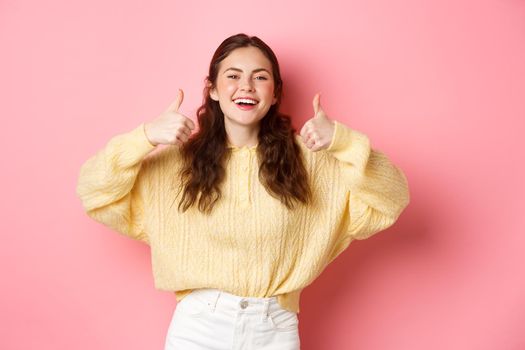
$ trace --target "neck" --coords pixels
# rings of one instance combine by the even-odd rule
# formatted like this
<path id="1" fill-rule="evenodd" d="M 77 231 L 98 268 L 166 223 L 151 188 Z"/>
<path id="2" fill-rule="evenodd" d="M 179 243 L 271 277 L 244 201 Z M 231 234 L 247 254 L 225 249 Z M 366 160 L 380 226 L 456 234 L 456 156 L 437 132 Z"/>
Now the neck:
<path id="1" fill-rule="evenodd" d="M 254 126 L 250 125 L 243 125 L 235 124 L 233 125 L 229 124 L 225 124 L 226 133 L 227 133 L 228 142 L 233 145 L 240 148 L 245 146 L 248 147 L 252 147 L 258 144 L 258 138 L 259 128 L 260 128 L 258 124 Z"/>

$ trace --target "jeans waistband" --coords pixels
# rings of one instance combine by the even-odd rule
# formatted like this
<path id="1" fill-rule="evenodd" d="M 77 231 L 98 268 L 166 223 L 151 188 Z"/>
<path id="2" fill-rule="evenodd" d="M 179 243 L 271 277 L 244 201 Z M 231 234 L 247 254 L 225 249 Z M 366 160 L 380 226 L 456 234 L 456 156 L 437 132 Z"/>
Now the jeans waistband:
<path id="1" fill-rule="evenodd" d="M 265 315 L 282 308 L 277 301 L 277 297 L 246 297 L 233 294 L 217 289 L 206 288 L 204 289 L 195 289 L 185 298 L 194 298 L 199 301 L 208 303 L 213 310 L 218 309 L 228 312 L 259 313 Z"/>

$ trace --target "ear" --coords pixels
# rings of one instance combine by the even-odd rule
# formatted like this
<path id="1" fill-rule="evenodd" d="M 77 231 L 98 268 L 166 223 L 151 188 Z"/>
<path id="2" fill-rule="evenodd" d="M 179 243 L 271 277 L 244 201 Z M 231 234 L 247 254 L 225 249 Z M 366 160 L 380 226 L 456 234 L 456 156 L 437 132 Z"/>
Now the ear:
<path id="1" fill-rule="evenodd" d="M 219 98 L 217 93 L 216 88 L 210 88 L 209 93 L 210 97 L 215 101 L 219 101 Z M 211 87 L 211 82 L 209 82 L 207 83 L 208 87 Z"/>
<path id="2" fill-rule="evenodd" d="M 274 105 L 277 101 L 277 97 L 275 96 L 274 96 L 272 101 L 272 105 Z"/>
<path id="3" fill-rule="evenodd" d="M 215 101 L 219 101 L 218 95 L 217 94 L 215 90 L 216 89 L 211 89 L 210 92 L 210 94 L 209 94 L 211 98 Z"/>

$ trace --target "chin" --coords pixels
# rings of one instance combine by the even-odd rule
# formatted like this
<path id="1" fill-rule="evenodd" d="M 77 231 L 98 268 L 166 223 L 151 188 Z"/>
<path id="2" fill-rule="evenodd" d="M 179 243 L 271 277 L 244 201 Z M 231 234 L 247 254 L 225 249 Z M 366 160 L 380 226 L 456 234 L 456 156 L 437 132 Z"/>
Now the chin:
<path id="1" fill-rule="evenodd" d="M 231 124 L 235 124 L 239 125 L 248 126 L 256 125 L 260 123 L 260 119 L 256 119 L 250 120 L 246 119 L 240 120 L 242 119 L 228 119 L 228 122 Z"/>
<path id="2" fill-rule="evenodd" d="M 259 124 L 259 123 L 263 117 L 259 117 L 251 116 L 250 117 L 246 116 L 247 117 L 225 117 L 225 122 L 227 119 L 227 122 L 235 124 L 248 126 L 252 125 Z"/>

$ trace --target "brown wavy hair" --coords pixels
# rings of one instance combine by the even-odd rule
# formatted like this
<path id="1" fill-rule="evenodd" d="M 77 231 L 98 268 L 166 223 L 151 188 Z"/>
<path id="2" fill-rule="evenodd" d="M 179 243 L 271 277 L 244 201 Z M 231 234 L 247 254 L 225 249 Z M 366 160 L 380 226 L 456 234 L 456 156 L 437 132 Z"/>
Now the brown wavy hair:
<path id="1" fill-rule="evenodd" d="M 227 146 L 227 136 L 224 123 L 224 115 L 218 102 L 211 98 L 209 92 L 215 87 L 220 63 L 235 49 L 250 46 L 258 48 L 271 61 L 275 86 L 274 91 L 277 100 L 260 122 L 258 137 L 257 156 L 259 164 L 259 179 L 269 194 L 278 199 L 289 209 L 293 209 L 298 202 L 306 204 L 311 201 L 311 192 L 301 150 L 294 137 L 295 130 L 292 125 L 290 117 L 279 112 L 283 85 L 277 59 L 270 47 L 257 37 L 240 33 L 225 39 L 216 50 L 211 60 L 203 94 L 203 103 L 196 111 L 199 129 L 180 149 L 183 161 L 180 175 L 184 189 L 179 208 L 185 211 L 198 200 L 198 209 L 204 213 L 210 213 L 214 205 L 221 197 L 221 184 L 225 178 L 225 163 L 232 152 Z"/>

